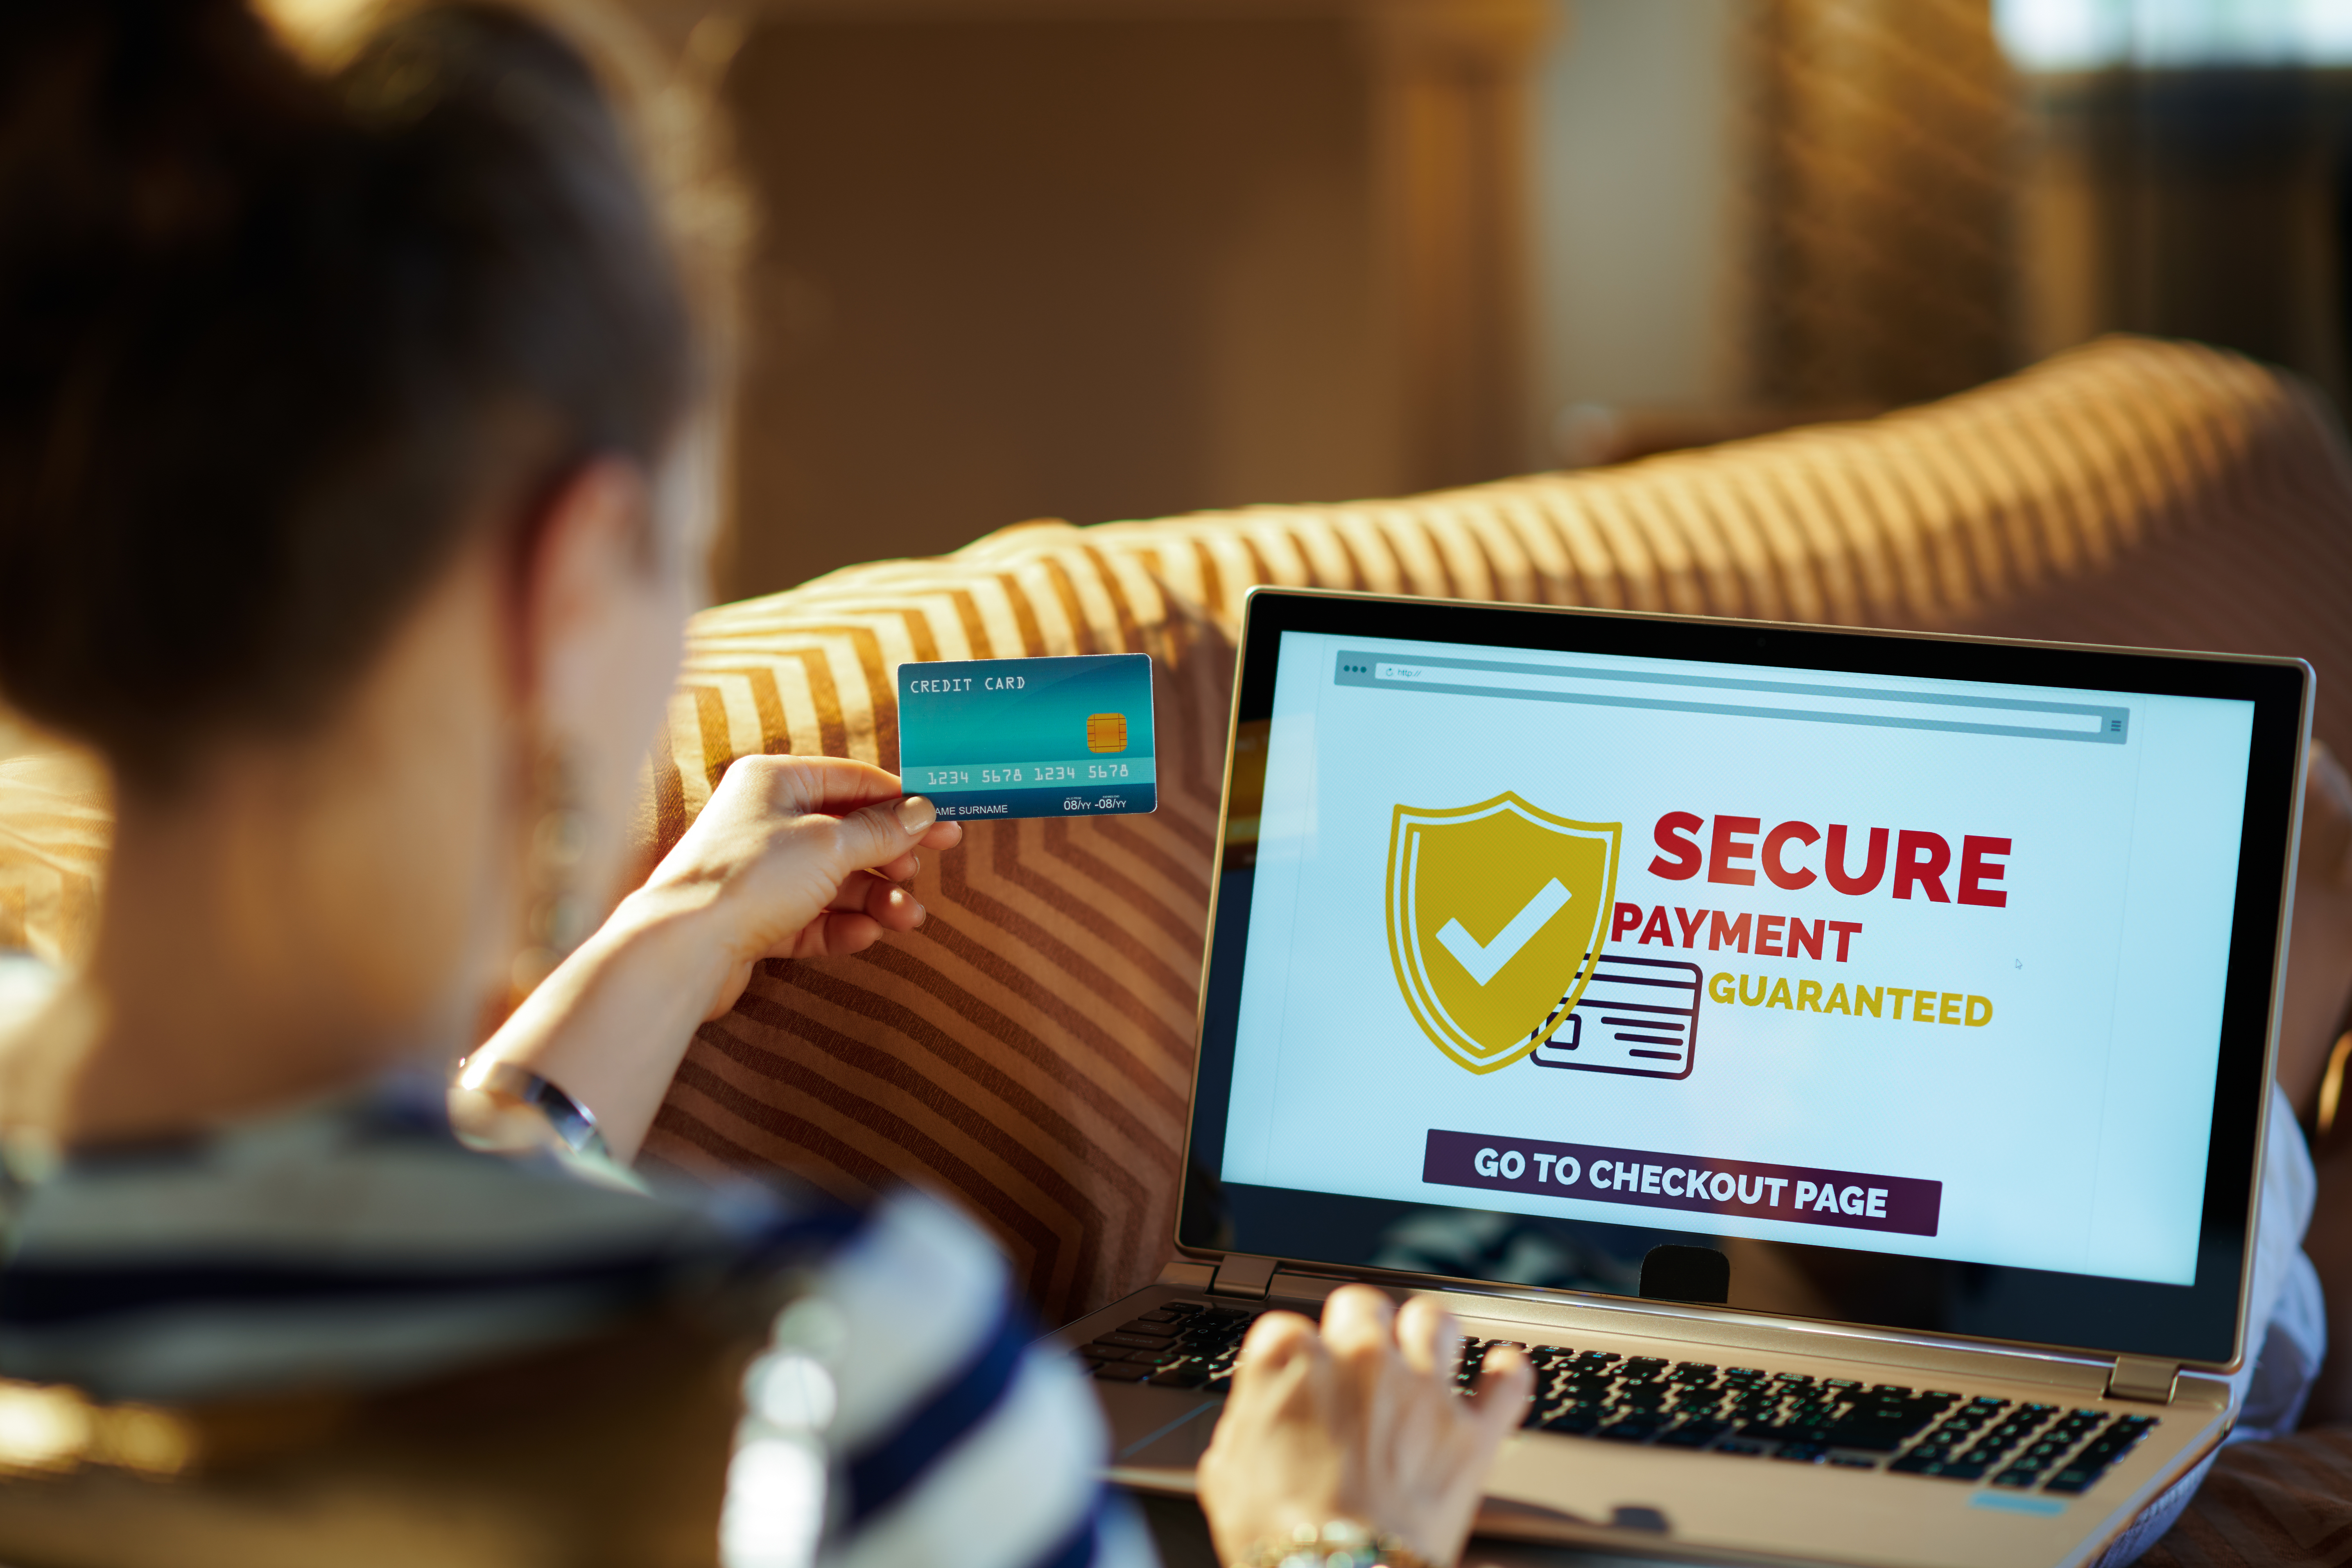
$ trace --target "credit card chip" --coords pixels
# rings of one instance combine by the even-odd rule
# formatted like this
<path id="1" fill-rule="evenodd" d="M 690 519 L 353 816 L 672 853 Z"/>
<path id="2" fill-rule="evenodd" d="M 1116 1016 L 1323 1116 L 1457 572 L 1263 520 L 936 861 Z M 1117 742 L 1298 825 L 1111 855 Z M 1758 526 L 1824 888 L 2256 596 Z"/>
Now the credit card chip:
<path id="1" fill-rule="evenodd" d="M 1128 746 L 1127 717 L 1121 712 L 1101 712 L 1089 715 L 1087 721 L 1087 740 L 1088 751 L 1098 754 L 1123 752 Z"/>

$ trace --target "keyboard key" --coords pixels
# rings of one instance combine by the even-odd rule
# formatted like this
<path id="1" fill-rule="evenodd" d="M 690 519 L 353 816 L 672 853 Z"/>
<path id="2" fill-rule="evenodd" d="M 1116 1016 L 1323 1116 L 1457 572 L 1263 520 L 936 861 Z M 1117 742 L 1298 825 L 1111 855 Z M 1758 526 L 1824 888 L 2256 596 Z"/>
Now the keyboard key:
<path id="1" fill-rule="evenodd" d="M 1685 1420 L 1659 1435 L 1655 1440 L 1658 1446 L 1695 1449 L 1704 1447 L 1731 1429 L 1729 1423 L 1716 1419 L 1698 1417 Z"/>
<path id="2" fill-rule="evenodd" d="M 1656 1435 L 1660 1425 L 1654 1418 L 1641 1415 L 1633 1415 L 1601 1426 L 1591 1433 L 1594 1436 L 1605 1440 L 1627 1443 L 1645 1443 Z"/>
<path id="3" fill-rule="evenodd" d="M 2079 1494 L 2096 1482 L 2109 1468 L 2139 1441 L 2155 1423 L 2152 1418 L 2123 1417 L 2091 1440 L 2045 1483 L 2043 1490 L 2064 1494 Z"/>

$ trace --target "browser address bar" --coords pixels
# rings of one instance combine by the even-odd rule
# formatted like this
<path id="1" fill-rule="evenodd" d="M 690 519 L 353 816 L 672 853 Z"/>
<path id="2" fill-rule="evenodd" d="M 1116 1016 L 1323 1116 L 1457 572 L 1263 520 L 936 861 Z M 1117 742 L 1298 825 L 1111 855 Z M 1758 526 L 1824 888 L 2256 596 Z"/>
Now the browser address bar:
<path id="1" fill-rule="evenodd" d="M 1654 700 L 1681 697 L 1716 711 L 1748 710 L 1760 717 L 1798 718 L 1815 716 L 1935 723 L 1937 727 L 1984 726 L 2001 730 L 2088 737 L 2122 725 L 2095 711 L 2053 711 L 2047 704 L 1976 706 L 1939 697 L 1891 698 L 1822 693 L 1819 689 L 1746 691 L 1732 683 L 1712 681 L 1686 686 L 1653 680 L 1643 682 L 1642 695 Z M 1486 689 L 1506 693 L 1618 700 L 1629 689 L 1621 679 L 1474 668 L 1454 660 L 1440 665 L 1382 659 L 1370 671 L 1380 684 Z"/>

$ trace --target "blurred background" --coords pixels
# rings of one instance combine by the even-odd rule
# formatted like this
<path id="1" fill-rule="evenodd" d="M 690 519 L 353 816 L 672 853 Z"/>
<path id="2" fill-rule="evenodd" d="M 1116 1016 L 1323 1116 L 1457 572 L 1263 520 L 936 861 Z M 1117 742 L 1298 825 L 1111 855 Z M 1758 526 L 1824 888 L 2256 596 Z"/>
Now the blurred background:
<path id="1" fill-rule="evenodd" d="M 2352 0 L 770 0 L 730 13 L 723 35 L 681 0 L 636 0 L 663 37 L 724 44 L 723 101 L 761 211 L 721 598 L 773 590 L 856 560 L 947 551 L 993 527 L 1040 515 L 1087 522 L 1256 501 L 1375 496 L 1632 455 L 1948 394 L 2112 329 L 2194 337 L 2242 349 L 2345 391 L 2346 109 L 2352 94 Z"/>
<path id="2" fill-rule="evenodd" d="M 2341 405 L 2347 379 L 2347 104 L 2352 104 L 2352 0 L 607 0 L 713 84 L 761 216 L 714 591 L 723 600 L 783 588 L 848 563 L 949 551 L 992 529 L 1038 516 L 1089 522 L 1254 502 L 1379 497 L 1560 466 L 1583 466 L 1937 397 L 2116 329 L 2208 340 L 2298 371 Z M 353 12 L 368 0 L 260 0 L 295 23 Z"/>

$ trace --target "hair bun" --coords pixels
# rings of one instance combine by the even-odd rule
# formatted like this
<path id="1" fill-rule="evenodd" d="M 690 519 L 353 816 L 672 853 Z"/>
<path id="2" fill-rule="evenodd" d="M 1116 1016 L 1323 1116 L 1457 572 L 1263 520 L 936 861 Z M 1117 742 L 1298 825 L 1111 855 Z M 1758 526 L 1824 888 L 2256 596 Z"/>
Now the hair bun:
<path id="1" fill-rule="evenodd" d="M 0 583 L 38 584 L 0 615 L 0 689 L 31 718 L 99 744 L 131 785 L 167 784 L 216 736 L 317 723 L 450 554 L 489 487 L 544 484 L 549 468 L 601 450 L 654 461 L 691 394 L 692 338 L 666 242 L 593 75 L 566 42 L 520 14 L 472 5 L 405 13 L 379 31 L 335 79 L 312 72 L 239 0 L 0 0 Z"/>
<path id="2" fill-rule="evenodd" d="M 215 237 L 234 222 L 252 183 L 315 160 L 333 141 L 339 117 L 332 95 L 285 51 L 257 16 L 236 0 L 37 0 L 11 6 L 0 30 L 0 199 L 13 220 L 31 203 L 70 226 L 56 238 L 108 239 L 142 247 Z"/>

